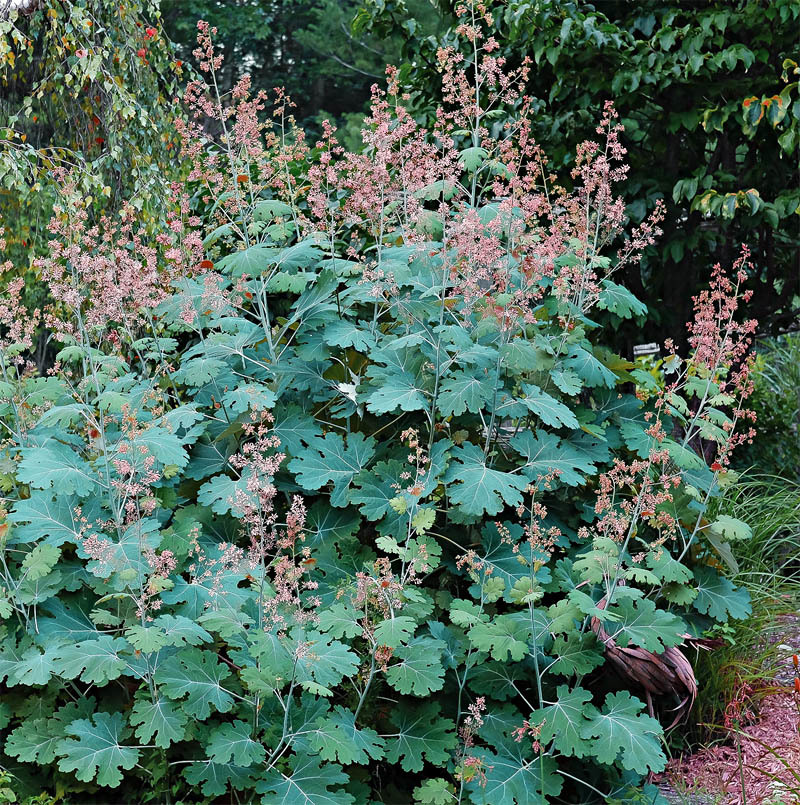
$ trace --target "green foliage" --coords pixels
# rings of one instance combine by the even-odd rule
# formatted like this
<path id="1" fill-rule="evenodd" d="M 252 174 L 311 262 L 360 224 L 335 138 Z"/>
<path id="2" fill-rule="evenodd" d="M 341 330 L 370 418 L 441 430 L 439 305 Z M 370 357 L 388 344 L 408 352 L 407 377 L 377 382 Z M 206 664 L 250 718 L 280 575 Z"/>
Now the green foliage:
<path id="1" fill-rule="evenodd" d="M 391 105 L 377 101 L 364 158 L 354 154 L 330 168 L 346 177 L 319 205 L 320 147 L 308 155 L 290 125 L 261 148 L 224 139 L 196 142 L 197 171 L 186 202 L 199 219 L 170 244 L 195 250 L 184 276 L 156 249 L 151 260 L 170 278 L 133 309 L 102 306 L 84 286 L 60 288 L 62 364 L 44 383 L 16 363 L 17 346 L 0 340 L 0 415 L 9 435 L 2 445 L 8 502 L 0 528 L 0 667 L 4 761 L 31 795 L 43 787 L 80 798 L 209 802 L 222 798 L 290 805 L 339 805 L 370 801 L 495 803 L 570 802 L 635 786 L 665 766 L 660 724 L 627 687 L 608 692 L 603 645 L 594 637 L 593 618 L 621 645 L 659 654 L 692 633 L 750 614 L 749 595 L 719 572 L 720 545 L 748 543 L 747 519 L 714 504 L 723 483 L 698 451 L 687 402 L 675 389 L 668 400 L 629 393 L 631 366 L 605 347 L 606 329 L 591 316 L 596 302 L 616 323 L 644 312 L 634 297 L 595 272 L 612 266 L 582 222 L 603 212 L 593 203 L 550 228 L 534 214 L 504 218 L 500 172 L 483 171 L 508 145 L 473 132 L 415 136 L 417 144 L 445 151 L 407 171 L 414 150 L 402 139 L 385 148 L 384 137 L 414 123 Z M 713 374 L 692 363 L 684 395 L 702 400 L 719 392 L 726 366 Z M 536 257 L 551 273 L 540 276 L 527 261 L 545 239 L 553 252 Z M 71 255 L 97 258 L 98 239 L 88 234 Z M 720 427 L 703 436 L 722 450 L 729 435 Z M 248 110 L 224 118 L 249 128 Z M 406 186 L 423 168 L 434 182 Z M 145 247 L 133 240 L 118 245 L 120 253 Z M 586 197 L 565 195 L 564 210 Z M 421 225 L 438 214 L 436 233 Z M 584 237 L 563 237 L 562 225 Z"/>
<path id="2" fill-rule="evenodd" d="M 735 457 L 735 466 L 741 470 L 752 468 L 755 473 L 781 476 L 795 482 L 800 476 L 800 440 L 796 436 L 800 428 L 800 336 L 790 333 L 759 343 L 757 352 L 754 376 L 754 392 L 750 402 L 757 415 L 759 438 L 751 444 L 744 445 Z"/>

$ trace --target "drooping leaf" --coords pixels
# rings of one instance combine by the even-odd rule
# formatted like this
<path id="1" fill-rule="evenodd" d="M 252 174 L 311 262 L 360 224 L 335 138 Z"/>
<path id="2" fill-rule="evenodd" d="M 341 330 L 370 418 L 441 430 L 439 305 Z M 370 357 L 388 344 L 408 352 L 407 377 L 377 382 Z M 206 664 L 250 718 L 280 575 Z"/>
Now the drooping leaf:
<path id="1" fill-rule="evenodd" d="M 738 519 L 723 514 L 717 516 L 713 522 L 708 526 L 709 532 L 716 537 L 727 540 L 747 540 L 752 538 L 753 533 L 751 527 L 746 523 Z"/>
<path id="2" fill-rule="evenodd" d="M 545 424 L 557 428 L 562 426 L 574 429 L 580 426 L 578 420 L 569 408 L 536 385 L 524 384 L 522 388 L 524 394 L 523 401 L 527 408 L 532 412 Z"/>
<path id="3" fill-rule="evenodd" d="M 599 294 L 597 303 L 599 308 L 609 311 L 622 318 L 630 318 L 647 315 L 647 306 L 639 300 L 626 288 L 604 278 L 601 282 L 602 289 Z"/>
<path id="4" fill-rule="evenodd" d="M 578 375 L 586 386 L 593 387 L 603 386 L 613 389 L 617 382 L 616 375 L 609 369 L 589 351 L 577 345 L 573 345 L 570 349 L 567 357 L 563 360 L 560 368 L 570 369 Z"/>

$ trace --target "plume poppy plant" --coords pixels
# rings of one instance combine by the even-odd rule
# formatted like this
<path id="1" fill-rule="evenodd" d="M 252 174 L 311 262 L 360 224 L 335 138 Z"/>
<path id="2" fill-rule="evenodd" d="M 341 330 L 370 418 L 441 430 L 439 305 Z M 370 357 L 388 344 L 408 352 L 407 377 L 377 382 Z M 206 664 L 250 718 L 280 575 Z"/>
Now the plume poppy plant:
<path id="1" fill-rule="evenodd" d="M 175 123 L 187 180 L 171 187 L 170 214 L 154 233 L 130 206 L 96 221 L 67 174 L 39 270 L 50 291 L 44 318 L 60 348 L 50 376 L 35 377 L 26 358 L 35 324 L 13 282 L 0 294 L 0 415 L 5 426 L 0 475 L 7 493 L 0 613 L 8 612 L 0 646 L 9 722 L 3 751 L 17 763 L 36 764 L 39 784 L 122 789 L 110 796 L 138 802 L 150 796 L 351 803 L 389 796 L 401 801 L 573 802 L 587 795 L 624 798 L 666 764 L 658 715 L 673 709 L 675 688 L 662 684 L 649 714 L 639 688 L 600 689 L 592 672 L 606 667 L 610 645 L 674 659 L 685 635 L 750 614 L 749 597 L 719 572 L 719 534 L 746 535 L 747 524 L 728 516 L 704 517 L 720 489 L 716 469 L 750 433 L 748 357 L 753 325 L 741 317 L 746 251 L 730 273 L 716 268 L 690 322 L 691 354 L 670 356 L 663 387 L 631 374 L 603 342 L 604 328 L 648 312 L 613 273 L 657 239 L 662 210 L 629 230 L 617 187 L 626 174 L 620 123 L 612 103 L 599 110 L 596 138 L 578 148 L 570 175 L 560 181 L 533 139 L 533 101 L 523 95 L 528 66 L 502 62 L 489 4 L 458 4 L 458 40 L 438 53 L 444 98 L 430 131 L 419 124 L 397 69 L 373 90 L 359 150 L 347 151 L 328 122 L 313 146 L 296 122 L 286 93 L 254 93 L 246 76 L 221 96 L 213 26 L 198 23 L 198 75 L 186 88 L 187 115 Z"/>

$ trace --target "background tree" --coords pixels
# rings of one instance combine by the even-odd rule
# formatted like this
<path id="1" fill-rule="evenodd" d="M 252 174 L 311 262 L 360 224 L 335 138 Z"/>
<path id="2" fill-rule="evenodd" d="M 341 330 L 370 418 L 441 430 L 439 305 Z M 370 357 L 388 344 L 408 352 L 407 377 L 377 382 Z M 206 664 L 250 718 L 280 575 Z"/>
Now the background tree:
<path id="1" fill-rule="evenodd" d="M 239 0 L 230 3 L 217 0 L 163 0 L 161 7 L 166 33 L 175 42 L 182 59 L 188 61 L 194 45 L 197 20 L 202 18 L 218 29 L 217 38 L 226 57 L 221 73 L 222 91 L 228 90 L 243 70 L 250 73 L 255 87 L 270 91 L 275 87 L 283 87 L 296 104 L 296 118 L 312 131 L 318 128 L 319 117 L 332 117 L 340 124 L 350 122 L 352 143 L 356 142 L 372 84 L 385 84 L 385 66 L 400 60 L 407 33 L 404 28 L 376 31 L 364 29 L 355 34 L 352 23 L 359 9 L 359 0 Z M 445 30 L 446 22 L 428 0 L 410 0 L 406 7 L 407 20 L 403 24 L 432 33 Z"/>
<path id="2" fill-rule="evenodd" d="M 112 4 L 98 0 L 34 5 L 26 14 L 9 9 L 0 21 L 0 182 L 2 186 L 2 216 L 23 242 L 11 240 L 10 247 L 26 247 L 41 218 L 48 219 L 57 185 L 53 183 L 53 170 L 63 168 L 100 209 L 123 198 L 143 212 L 160 207 L 174 147 L 168 125 L 175 112 L 172 103 L 183 69 L 161 32 L 158 3 L 148 0 Z M 11 225 L 17 218 L 22 227 Z"/>
<path id="3" fill-rule="evenodd" d="M 32 261 L 45 253 L 51 236 L 47 229 L 53 207 L 63 190 L 66 177 L 80 195 L 92 221 L 118 208 L 123 201 L 133 207 L 143 222 L 160 220 L 170 196 L 169 184 L 180 172 L 175 157 L 176 139 L 170 124 L 179 110 L 172 102 L 184 80 L 184 67 L 161 31 L 159 6 L 152 0 L 127 0 L 123 3 L 109 3 L 104 0 L 62 0 L 58 3 L 0 4 L 0 225 L 6 229 L 6 254 L 14 266 L 13 273 L 26 273 L 26 297 L 29 307 L 42 307 L 46 297 L 45 285 L 37 280 Z M 53 357 L 48 351 L 48 333 L 43 329 L 38 332 L 37 362 L 41 370 Z"/>

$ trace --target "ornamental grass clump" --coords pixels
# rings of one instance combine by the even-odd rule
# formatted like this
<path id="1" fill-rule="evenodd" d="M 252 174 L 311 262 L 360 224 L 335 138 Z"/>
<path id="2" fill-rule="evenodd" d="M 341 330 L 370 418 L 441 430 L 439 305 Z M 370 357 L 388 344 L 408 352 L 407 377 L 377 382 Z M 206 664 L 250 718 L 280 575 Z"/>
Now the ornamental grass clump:
<path id="1" fill-rule="evenodd" d="M 528 65 L 512 68 L 497 56 L 490 11 L 477 3 L 460 7 L 459 43 L 438 52 L 444 99 L 432 131 L 418 125 L 398 71 L 388 70 L 386 90 L 375 88 L 359 152 L 347 153 L 328 124 L 313 145 L 293 123 L 289 98 L 252 93 L 245 77 L 223 98 L 214 78 L 220 62 L 209 25 L 198 24 L 200 77 L 187 88 L 188 118 L 177 123 L 188 178 L 173 188 L 173 211 L 157 235 L 140 232 L 130 210 L 94 223 L 66 177 L 49 253 L 38 264 L 51 296 L 44 317 L 61 350 L 48 376 L 37 377 L 26 362 L 32 318 L 19 307 L 17 285 L 8 286 L 1 305 L 4 525 L 1 594 L 4 754 L 19 792 L 68 791 L 73 800 L 314 803 L 410 802 L 519 804 L 631 798 L 637 785 L 666 764 L 660 716 L 674 705 L 666 695 L 645 713 L 644 693 L 630 679 L 610 674 L 592 619 L 620 646 L 637 646 L 657 655 L 720 622 L 749 616 L 749 595 L 724 577 L 729 541 L 748 538 L 747 524 L 728 516 L 704 517 L 708 504 L 730 480 L 729 451 L 751 435 L 746 407 L 752 322 L 740 323 L 747 253 L 729 275 L 720 267 L 697 302 L 689 357 L 669 356 L 664 386 L 603 346 L 603 324 L 646 316 L 645 307 L 611 278 L 622 263 L 636 260 L 658 235 L 661 210 L 630 232 L 617 185 L 625 178 L 625 153 L 613 104 L 600 110 L 596 142 L 584 142 L 561 185 L 531 137 L 531 103 L 522 93 Z"/>

